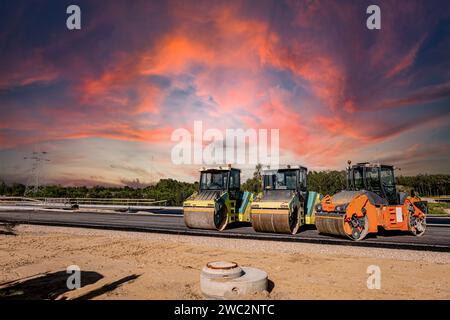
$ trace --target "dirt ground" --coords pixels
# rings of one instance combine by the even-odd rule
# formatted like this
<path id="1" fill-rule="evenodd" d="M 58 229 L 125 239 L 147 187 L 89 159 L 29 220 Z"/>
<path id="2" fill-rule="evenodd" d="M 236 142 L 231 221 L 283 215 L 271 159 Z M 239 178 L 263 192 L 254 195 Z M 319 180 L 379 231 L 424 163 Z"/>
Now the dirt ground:
<path id="1" fill-rule="evenodd" d="M 199 284 L 200 270 L 207 262 L 219 260 L 234 261 L 241 265 L 259 268 L 267 272 L 272 283 L 270 291 L 253 297 L 267 299 L 450 299 L 450 254 L 402 250 L 366 248 L 296 243 L 183 236 L 85 229 L 21 225 L 14 228 L 13 232 L 0 231 L 0 299 L 13 296 L 18 298 L 83 299 L 202 299 Z M 65 285 L 68 275 L 65 269 L 72 264 L 80 267 L 83 288 L 69 291 Z M 371 264 L 381 268 L 381 289 L 367 289 L 367 269 Z"/>

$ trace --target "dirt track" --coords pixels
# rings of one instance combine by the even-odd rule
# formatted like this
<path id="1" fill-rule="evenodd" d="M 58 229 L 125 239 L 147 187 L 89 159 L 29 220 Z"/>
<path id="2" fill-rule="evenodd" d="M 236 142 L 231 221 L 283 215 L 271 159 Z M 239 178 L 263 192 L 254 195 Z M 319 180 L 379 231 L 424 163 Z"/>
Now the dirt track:
<path id="1" fill-rule="evenodd" d="M 260 268 L 266 270 L 274 285 L 270 293 L 258 295 L 252 298 L 290 299 L 450 299 L 450 254 L 382 249 L 349 247 L 277 242 L 168 235 L 68 228 L 33 226 L 20 226 L 15 228 L 16 235 L 0 233 L 0 283 L 24 278 L 48 272 L 54 273 L 39 279 L 29 279 L 21 285 L 16 283 L 9 292 L 23 290 L 26 297 L 44 298 L 137 299 L 202 299 L 198 283 L 200 271 L 206 262 L 217 260 L 231 260 L 241 264 Z M 64 272 L 69 265 L 78 265 L 83 272 L 85 285 L 80 290 L 68 291 L 62 288 L 68 275 Z M 366 283 L 368 275 L 366 271 L 369 265 L 379 265 L 382 273 L 380 290 L 368 290 Z M 0 297 L 6 294 L 0 288 Z"/>

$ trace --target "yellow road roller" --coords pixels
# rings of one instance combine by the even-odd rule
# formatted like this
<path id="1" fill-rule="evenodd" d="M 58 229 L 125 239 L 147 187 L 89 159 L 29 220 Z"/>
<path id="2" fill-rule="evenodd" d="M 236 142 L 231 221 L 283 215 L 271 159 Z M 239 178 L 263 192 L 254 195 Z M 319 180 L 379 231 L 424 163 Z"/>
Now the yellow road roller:
<path id="1" fill-rule="evenodd" d="M 184 220 L 187 227 L 199 229 L 209 229 L 223 231 L 230 223 L 241 222 L 250 222 L 250 208 L 254 195 L 250 192 L 242 192 L 240 189 L 240 170 L 229 166 L 220 166 L 212 168 L 202 168 L 200 171 L 200 177 L 199 190 L 189 197 L 183 204 L 183 208 Z"/>
<path id="2" fill-rule="evenodd" d="M 415 236 L 420 236 L 424 234 L 426 226 L 427 203 L 413 193 L 409 195 L 404 192 L 397 192 L 396 188 L 393 165 L 364 162 L 352 166 L 349 160 L 347 171 L 347 190 L 339 192 L 332 196 L 328 195 L 323 198 L 320 204 L 316 205 L 316 219 L 315 223 L 317 230 L 321 233 L 341 236 L 356 240 L 362 240 L 370 233 L 377 233 L 379 228 L 386 230 L 408 231 Z"/>
<path id="3" fill-rule="evenodd" d="M 300 166 L 291 166 L 289 165 L 275 170 L 269 168 L 262 170 L 262 192 L 256 197 L 251 206 L 251 211 L 252 225 L 255 231 L 261 232 L 284 233 L 296 234 L 301 225 L 308 224 L 314 224 L 315 214 L 315 206 L 320 200 L 321 195 L 315 192 L 307 192 L 307 168 Z"/>

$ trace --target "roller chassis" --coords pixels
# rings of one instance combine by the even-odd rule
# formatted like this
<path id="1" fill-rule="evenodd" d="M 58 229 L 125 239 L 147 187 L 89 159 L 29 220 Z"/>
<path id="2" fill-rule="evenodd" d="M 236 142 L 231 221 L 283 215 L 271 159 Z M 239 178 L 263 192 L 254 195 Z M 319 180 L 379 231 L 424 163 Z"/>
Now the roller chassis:
<path id="1" fill-rule="evenodd" d="M 402 204 L 391 205 L 383 203 L 374 203 L 373 199 L 376 195 L 368 191 L 363 191 L 350 200 L 348 203 L 334 203 L 331 196 L 324 197 L 316 212 L 316 228 L 320 233 L 344 236 L 356 241 L 364 239 L 370 233 L 377 233 L 379 226 L 385 230 L 395 230 L 408 232 L 416 236 L 422 236 L 426 228 L 426 212 L 421 211 L 427 209 L 419 208 L 419 204 L 425 203 L 419 199 L 421 198 L 408 196 Z"/>
<path id="2" fill-rule="evenodd" d="M 259 232 L 282 233 L 294 234 L 298 232 L 301 226 L 314 223 L 315 215 L 314 204 L 319 201 L 321 195 L 315 192 L 307 192 L 307 168 L 302 166 L 292 166 L 288 165 L 274 169 L 265 169 L 262 173 L 262 190 L 255 199 L 251 207 L 251 215 L 252 225 L 255 231 Z"/>
<path id="3" fill-rule="evenodd" d="M 365 162 L 351 166 L 350 160 L 347 170 L 347 190 L 339 192 L 332 196 L 328 195 L 323 198 L 320 204 L 316 206 L 316 228 L 321 233 L 342 236 L 358 241 L 363 239 L 370 233 L 374 234 L 378 232 L 378 228 L 389 230 L 406 231 L 416 236 L 421 236 L 425 233 L 426 225 L 427 203 L 423 201 L 411 191 L 411 195 L 396 190 L 394 173 L 395 167 L 391 165 Z"/>
<path id="4" fill-rule="evenodd" d="M 183 212 L 185 225 L 190 228 L 199 229 L 204 229 L 217 230 L 221 231 L 227 228 L 231 223 L 240 222 L 250 222 L 250 206 L 253 200 L 253 195 L 248 192 L 243 192 L 239 190 L 239 183 L 237 183 L 233 189 L 229 189 L 230 183 L 230 177 L 232 173 L 236 174 L 240 174 L 240 170 L 229 167 L 221 167 L 217 168 L 202 169 L 201 174 L 210 173 L 223 174 L 226 180 L 225 187 L 221 190 L 200 189 L 183 202 Z"/>

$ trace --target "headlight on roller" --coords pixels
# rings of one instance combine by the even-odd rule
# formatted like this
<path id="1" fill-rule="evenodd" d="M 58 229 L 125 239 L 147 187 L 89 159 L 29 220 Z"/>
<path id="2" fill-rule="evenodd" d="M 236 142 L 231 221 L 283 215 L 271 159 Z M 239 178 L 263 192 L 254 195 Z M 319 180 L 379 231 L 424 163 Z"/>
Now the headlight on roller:
<path id="1" fill-rule="evenodd" d="M 345 205 L 339 205 L 335 207 L 335 211 L 340 212 L 345 212 L 347 207 L 347 204 L 343 204 Z"/>

